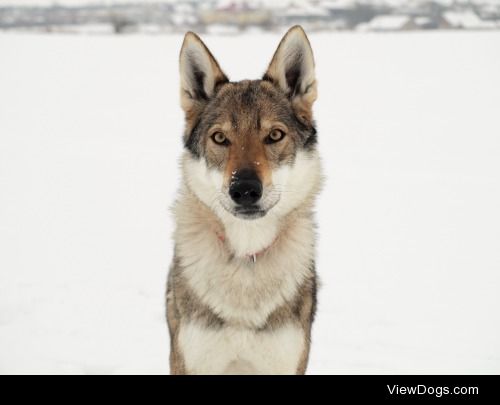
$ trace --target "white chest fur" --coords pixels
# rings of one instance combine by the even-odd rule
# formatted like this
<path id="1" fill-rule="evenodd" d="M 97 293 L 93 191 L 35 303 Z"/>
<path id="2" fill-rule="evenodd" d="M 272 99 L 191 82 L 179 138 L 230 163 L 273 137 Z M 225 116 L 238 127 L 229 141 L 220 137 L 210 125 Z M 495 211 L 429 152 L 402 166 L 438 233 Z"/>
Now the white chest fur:
<path id="1" fill-rule="evenodd" d="M 297 370 L 304 348 L 305 340 L 303 332 L 298 326 L 290 324 L 274 331 L 264 331 L 258 332 L 242 328 L 224 327 L 220 329 L 208 329 L 195 322 L 191 321 L 180 325 L 179 341 L 188 373 L 205 374 L 295 374 Z"/>
<path id="2" fill-rule="evenodd" d="M 310 278 L 312 270 L 310 265 L 314 254 L 313 243 L 313 230 L 309 219 L 298 218 L 294 227 L 293 237 L 282 236 L 265 255 L 260 256 L 255 264 L 250 263 L 248 259 L 230 259 L 226 250 L 213 232 L 192 232 L 189 238 L 182 238 L 189 243 L 178 243 L 177 247 L 182 273 L 193 292 L 214 312 L 230 323 L 251 328 L 261 328 L 271 313 L 284 304 L 293 300 L 298 289 L 306 279 Z"/>

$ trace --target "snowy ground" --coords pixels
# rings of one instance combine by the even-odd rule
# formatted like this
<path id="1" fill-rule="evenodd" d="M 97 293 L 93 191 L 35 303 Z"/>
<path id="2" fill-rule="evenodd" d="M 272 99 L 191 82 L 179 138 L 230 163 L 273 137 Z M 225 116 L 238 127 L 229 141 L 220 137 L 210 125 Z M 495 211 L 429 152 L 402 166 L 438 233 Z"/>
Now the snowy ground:
<path id="1" fill-rule="evenodd" d="M 318 267 L 322 284 L 309 373 L 500 373 L 500 33 L 446 33 L 379 35 L 333 34 L 312 35 L 311 39 L 316 52 L 321 96 L 316 109 L 327 183 L 319 203 L 320 238 Z M 72 37 L 0 35 L 0 373 L 167 373 L 168 342 L 163 309 L 164 286 L 172 248 L 170 238 L 172 224 L 168 211 L 178 184 L 177 159 L 181 152 L 182 115 L 178 103 L 177 58 L 181 37 Z M 279 39 L 275 35 L 206 38 L 231 78 L 257 77 L 263 71 Z"/>

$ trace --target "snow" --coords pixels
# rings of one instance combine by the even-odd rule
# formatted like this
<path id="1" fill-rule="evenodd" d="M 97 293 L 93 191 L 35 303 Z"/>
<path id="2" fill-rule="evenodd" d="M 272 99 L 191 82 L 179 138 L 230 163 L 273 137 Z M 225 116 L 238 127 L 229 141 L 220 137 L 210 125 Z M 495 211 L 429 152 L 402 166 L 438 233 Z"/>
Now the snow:
<path id="1" fill-rule="evenodd" d="M 323 17 L 327 17 L 330 15 L 328 10 L 324 8 L 314 6 L 310 4 L 306 4 L 301 6 L 293 5 L 282 12 L 283 16 L 292 17 L 315 17 L 319 18 Z"/>
<path id="2" fill-rule="evenodd" d="M 500 373 L 500 187 L 499 54 L 500 32 L 443 32 L 382 35 L 344 33 L 310 35 L 316 54 L 320 96 L 315 109 L 327 182 L 318 204 L 319 239 L 317 268 L 322 280 L 317 318 L 314 326 L 310 373 Z M 181 153 L 182 112 L 178 106 L 178 54 L 182 39 L 178 36 L 75 37 L 2 34 L 0 38 L 0 242 L 0 373 L 168 373 L 168 340 L 164 314 L 165 281 L 172 253 L 172 222 L 168 209 L 174 198 L 179 181 L 178 158 Z M 229 37 L 207 36 L 207 43 L 234 80 L 261 75 L 280 38 L 273 33 Z"/>
<path id="3" fill-rule="evenodd" d="M 114 34 L 114 27 L 110 24 L 83 24 L 85 25 L 66 26 L 62 26 L 51 29 L 52 32 L 59 30 L 61 32 L 78 34 L 91 35 L 99 35 Z"/>
<path id="4" fill-rule="evenodd" d="M 450 11 L 444 13 L 443 17 L 453 26 L 451 27 L 474 29 L 486 29 L 495 28 L 497 22 L 493 21 L 484 21 L 479 18 L 474 12 L 470 11 L 456 12 Z"/>
<path id="5" fill-rule="evenodd" d="M 207 31 L 209 34 L 220 35 L 231 35 L 236 34 L 239 32 L 239 28 L 235 26 L 228 25 L 222 24 L 212 24 L 207 27 Z"/>

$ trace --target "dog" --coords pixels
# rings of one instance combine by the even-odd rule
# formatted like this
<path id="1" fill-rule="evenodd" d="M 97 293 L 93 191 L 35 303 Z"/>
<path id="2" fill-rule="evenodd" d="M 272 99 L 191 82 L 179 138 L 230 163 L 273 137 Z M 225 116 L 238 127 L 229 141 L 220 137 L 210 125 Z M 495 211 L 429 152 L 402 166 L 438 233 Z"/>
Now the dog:
<path id="1" fill-rule="evenodd" d="M 167 291 L 167 317 L 171 344 L 170 359 L 170 374 L 305 374 L 311 345 L 311 328 L 316 308 L 317 277 L 315 267 L 315 240 L 314 203 L 322 184 L 321 165 L 317 149 L 317 136 L 312 111 L 317 95 L 314 58 L 310 43 L 302 27 L 294 26 L 282 39 L 262 79 L 231 82 L 201 39 L 191 31 L 186 34 L 180 54 L 181 105 L 185 115 L 184 151 L 181 161 L 183 179 L 173 211 L 176 223 L 174 257 L 169 273 Z"/>

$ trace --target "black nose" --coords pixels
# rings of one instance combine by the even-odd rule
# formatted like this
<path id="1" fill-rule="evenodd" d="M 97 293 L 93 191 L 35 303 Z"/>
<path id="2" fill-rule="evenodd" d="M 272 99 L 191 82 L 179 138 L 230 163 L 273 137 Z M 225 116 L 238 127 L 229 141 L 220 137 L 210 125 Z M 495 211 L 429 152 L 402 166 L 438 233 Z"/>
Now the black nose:
<path id="1" fill-rule="evenodd" d="M 234 176 L 230 186 L 229 193 L 233 201 L 237 204 L 246 207 L 254 205 L 262 196 L 262 184 L 256 173 L 253 170 L 245 169 L 237 172 Z"/>

